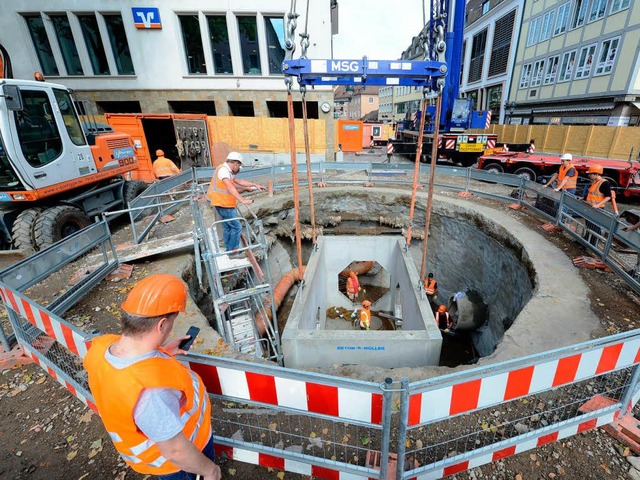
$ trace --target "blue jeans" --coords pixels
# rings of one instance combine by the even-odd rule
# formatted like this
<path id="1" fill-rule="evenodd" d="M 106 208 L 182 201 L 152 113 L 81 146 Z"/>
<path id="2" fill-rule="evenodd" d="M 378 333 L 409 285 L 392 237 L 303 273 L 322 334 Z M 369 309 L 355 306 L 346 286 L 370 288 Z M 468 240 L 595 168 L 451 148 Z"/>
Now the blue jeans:
<path id="1" fill-rule="evenodd" d="M 242 231 L 242 226 L 239 220 L 234 220 L 232 221 L 227 221 L 222 224 L 223 228 L 223 240 L 227 251 L 230 251 L 238 249 L 240 245 L 240 239 Z M 239 217 L 235 208 L 227 208 L 216 206 L 215 209 L 223 220 L 226 220 Z"/>
<path id="2" fill-rule="evenodd" d="M 183 471 L 179 471 L 171 474 L 158 476 L 157 478 L 161 480 L 195 480 L 197 475 Z M 213 461 L 215 460 L 214 445 L 212 437 L 202 451 L 203 454 L 208 458 Z"/>

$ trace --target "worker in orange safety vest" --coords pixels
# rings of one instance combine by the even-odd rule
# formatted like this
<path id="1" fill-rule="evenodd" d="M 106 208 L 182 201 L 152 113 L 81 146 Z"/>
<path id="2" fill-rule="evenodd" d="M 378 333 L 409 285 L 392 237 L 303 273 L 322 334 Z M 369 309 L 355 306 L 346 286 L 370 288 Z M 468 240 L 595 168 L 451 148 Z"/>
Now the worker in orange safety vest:
<path id="1" fill-rule="evenodd" d="M 438 289 L 437 282 L 434 277 L 434 274 L 430 272 L 424 282 L 424 291 L 427 296 L 429 300 L 435 302 L 437 298 Z"/>
<path id="2" fill-rule="evenodd" d="M 153 163 L 152 167 L 155 178 L 159 180 L 181 173 L 181 171 L 174 163 L 174 162 L 164 156 L 163 150 L 159 149 L 156 152 L 157 159 Z"/>
<path id="3" fill-rule="evenodd" d="M 122 305 L 122 333 L 118 335 L 107 334 L 93 339 L 84 360 L 89 386 L 102 421 L 122 459 L 136 472 L 165 480 L 174 479 L 195 479 L 197 474 L 206 480 L 221 480 L 221 470 L 214 462 L 210 401 L 202 380 L 199 376 L 174 358 L 175 354 L 187 354 L 178 345 L 189 336 L 178 337 L 166 342 L 172 330 L 175 318 L 186 309 L 187 289 L 183 282 L 175 276 L 167 274 L 155 274 L 147 277 L 136 284 Z"/>
<path id="4" fill-rule="evenodd" d="M 357 298 L 360 287 L 359 281 L 357 275 L 354 271 L 350 271 L 346 282 L 347 294 L 349 298 L 352 302 Z"/>
<path id="5" fill-rule="evenodd" d="M 549 187 L 557 178 L 557 184 L 555 189 L 553 190 L 558 191 L 562 190 L 575 196 L 577 185 L 578 173 L 572 162 L 573 157 L 569 152 L 560 157 L 561 162 L 562 162 L 558 172 L 553 174 L 544 186 L 545 187 Z"/>
<path id="6" fill-rule="evenodd" d="M 441 304 L 438 308 L 436 315 L 436 321 L 440 330 L 448 331 L 452 324 L 449 313 L 447 310 L 445 305 Z"/>
<path id="7" fill-rule="evenodd" d="M 360 314 L 360 321 L 359 325 L 361 330 L 370 330 L 370 326 L 371 314 L 370 310 L 371 302 L 365 299 L 362 303 L 362 308 Z"/>

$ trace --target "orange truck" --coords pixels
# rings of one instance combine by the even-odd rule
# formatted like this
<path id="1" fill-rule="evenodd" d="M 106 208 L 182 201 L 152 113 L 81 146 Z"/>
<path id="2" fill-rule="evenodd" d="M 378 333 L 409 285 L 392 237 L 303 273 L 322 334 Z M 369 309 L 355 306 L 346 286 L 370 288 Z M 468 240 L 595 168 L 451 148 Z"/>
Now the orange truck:
<path id="1" fill-rule="evenodd" d="M 74 99 L 69 89 L 61 85 L 47 82 L 6 79 L 0 81 L 0 234 L 4 248 L 18 248 L 28 250 L 40 250 L 88 225 L 92 217 L 108 210 L 121 208 L 145 189 L 146 183 L 132 179 L 132 173 L 138 169 L 139 165 L 131 135 L 121 133 L 85 133 L 74 105 Z"/>

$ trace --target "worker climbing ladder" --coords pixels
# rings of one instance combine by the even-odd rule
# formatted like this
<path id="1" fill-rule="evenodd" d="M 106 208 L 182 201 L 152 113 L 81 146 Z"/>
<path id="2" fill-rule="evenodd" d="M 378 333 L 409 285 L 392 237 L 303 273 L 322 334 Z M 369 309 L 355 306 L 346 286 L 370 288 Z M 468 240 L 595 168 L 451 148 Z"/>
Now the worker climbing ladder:
<path id="1" fill-rule="evenodd" d="M 256 218 L 251 222 L 241 216 L 235 219 L 214 221 L 211 226 L 207 226 L 197 202 L 192 202 L 192 212 L 194 220 L 194 244 L 196 256 L 196 271 L 201 287 L 203 278 L 202 265 L 203 264 L 210 289 L 217 330 L 227 343 L 238 351 L 275 361 L 282 366 L 282 354 L 273 297 L 273 289 L 268 261 L 268 250 L 262 222 Z M 242 247 L 237 251 L 245 253 L 246 258 L 230 258 L 226 250 L 218 232 L 224 222 L 239 220 L 242 226 Z M 265 267 L 264 273 L 258 264 L 256 257 L 262 258 Z"/>

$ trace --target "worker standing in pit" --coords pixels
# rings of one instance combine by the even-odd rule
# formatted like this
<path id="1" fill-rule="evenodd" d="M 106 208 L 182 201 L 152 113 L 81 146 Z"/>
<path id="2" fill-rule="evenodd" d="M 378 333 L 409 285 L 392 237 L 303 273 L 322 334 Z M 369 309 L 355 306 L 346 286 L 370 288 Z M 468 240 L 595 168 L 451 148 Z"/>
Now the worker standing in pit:
<path id="1" fill-rule="evenodd" d="M 221 480 L 221 470 L 215 463 L 211 421 L 211 404 L 202 379 L 194 372 L 172 357 L 178 354 L 187 354 L 178 345 L 189 336 L 175 338 L 165 344 L 172 330 L 175 319 L 186 308 L 187 290 L 183 282 L 173 275 L 157 274 L 145 278 L 135 285 L 122 305 L 122 335 L 104 335 L 93 339 L 84 360 L 89 386 L 102 421 L 122 459 L 135 471 L 147 476 L 152 475 L 162 480 L 187 479 L 195 480 L 197 474 L 206 480 Z"/>
<path id="2" fill-rule="evenodd" d="M 174 163 L 174 162 L 164 156 L 164 151 L 159 148 L 156 152 L 157 159 L 154 161 L 152 166 L 154 175 L 157 180 L 161 180 L 181 173 L 181 171 Z"/>
<path id="3" fill-rule="evenodd" d="M 359 281 L 357 275 L 354 271 L 350 271 L 346 282 L 347 294 L 349 298 L 352 302 L 356 301 L 360 288 Z"/>
<path id="4" fill-rule="evenodd" d="M 370 326 L 371 314 L 370 310 L 371 302 L 365 299 L 362 303 L 362 308 L 360 314 L 360 321 L 359 325 L 361 330 L 370 330 Z"/>
<path id="5" fill-rule="evenodd" d="M 236 209 L 238 201 L 246 205 L 253 204 L 253 200 L 241 197 L 241 193 L 247 191 L 266 190 L 266 187 L 236 177 L 242 166 L 242 155 L 237 152 L 230 152 L 227 157 L 226 162 L 217 167 L 212 177 L 206 196 L 223 220 L 230 220 L 222 223 L 223 229 L 223 239 L 227 251 L 232 252 L 228 257 L 233 258 L 240 258 L 245 255 L 234 251 L 239 248 L 242 229 L 242 224 L 237 220 L 238 214 Z"/>
<path id="6" fill-rule="evenodd" d="M 553 174 L 549 180 L 544 186 L 545 188 L 553 184 L 553 183 L 557 178 L 557 184 L 554 190 L 557 191 L 563 190 L 568 193 L 575 195 L 576 191 L 578 174 L 576 169 L 571 162 L 573 158 L 569 152 L 560 157 L 561 162 L 562 162 L 558 172 Z"/>
<path id="7" fill-rule="evenodd" d="M 449 313 L 447 310 L 445 305 L 441 304 L 438 308 L 436 315 L 436 319 L 439 329 L 448 332 L 452 324 Z"/>
<path id="8" fill-rule="evenodd" d="M 438 291 L 437 282 L 434 277 L 434 273 L 430 272 L 424 282 L 424 291 L 427 297 L 430 301 L 435 303 L 437 299 L 437 295 Z"/>

